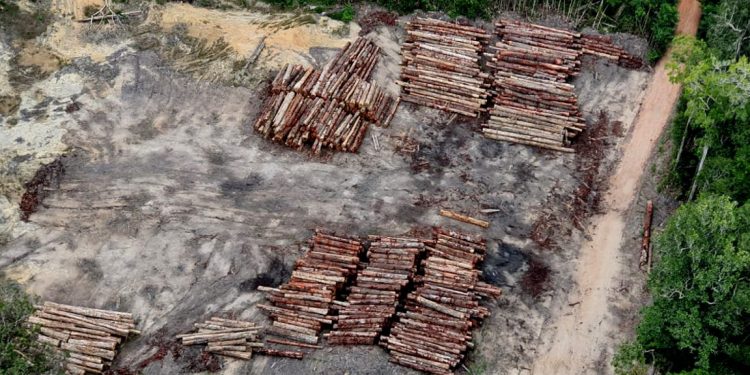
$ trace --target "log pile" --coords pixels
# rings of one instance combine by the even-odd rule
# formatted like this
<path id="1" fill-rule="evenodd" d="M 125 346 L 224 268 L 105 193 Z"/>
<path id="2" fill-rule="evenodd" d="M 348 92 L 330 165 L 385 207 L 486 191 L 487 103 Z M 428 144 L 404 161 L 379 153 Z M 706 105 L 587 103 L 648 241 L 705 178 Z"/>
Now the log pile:
<path id="1" fill-rule="evenodd" d="M 495 69 L 526 76 L 548 80 L 564 82 L 571 76 L 577 75 L 580 67 L 580 59 L 581 52 L 579 40 L 581 34 L 565 30 L 552 28 L 534 24 L 504 19 L 496 23 L 496 34 L 502 39 L 495 45 L 496 53 L 488 66 Z"/>
<path id="2" fill-rule="evenodd" d="M 380 48 L 367 38 L 359 38 L 353 43 L 349 43 L 334 56 L 323 69 L 323 75 L 343 73 L 357 76 L 365 80 L 369 80 L 376 64 L 380 53 Z"/>
<path id="3" fill-rule="evenodd" d="M 357 75 L 343 71 L 318 73 L 313 67 L 305 68 L 300 65 L 291 65 L 287 64 L 277 75 L 271 84 L 271 94 L 279 94 L 292 92 L 307 98 L 319 98 L 324 101 L 335 101 L 337 106 L 343 106 L 348 113 L 360 113 L 366 120 L 382 126 L 387 126 L 396 110 L 399 100 L 387 94 L 378 86 L 369 82 Z"/>
<path id="4" fill-rule="evenodd" d="M 397 83 L 402 86 L 401 100 L 469 116 L 476 117 L 483 112 L 488 96 L 488 75 L 481 70 L 480 60 L 490 36 L 484 29 L 427 18 L 415 18 L 406 25 L 406 40 L 402 47 L 402 68 L 401 80 Z"/>
<path id="5" fill-rule="evenodd" d="M 250 322 L 213 317 L 203 323 L 195 323 L 194 328 L 198 331 L 193 333 L 178 335 L 177 338 L 180 339 L 183 345 L 196 345 L 203 344 L 207 345 L 206 351 L 218 355 L 247 360 L 251 359 L 253 350 L 258 350 L 263 347 L 263 343 L 259 339 L 259 327 L 251 322 Z"/>
<path id="6" fill-rule="evenodd" d="M 643 67 L 643 60 L 626 52 L 625 49 L 613 43 L 611 37 L 586 34 L 581 36 L 581 43 L 583 53 L 608 59 L 618 63 L 619 65 L 629 69 L 639 69 Z"/>
<path id="7" fill-rule="evenodd" d="M 273 321 L 268 333 L 294 342 L 313 345 L 318 343 L 319 334 L 324 325 L 329 325 L 333 323 L 330 313 L 334 304 L 347 305 L 335 300 L 336 294 L 357 271 L 363 247 L 360 241 L 350 237 L 338 236 L 333 233 L 317 229 L 306 254 L 296 261 L 290 281 L 278 288 L 258 287 L 259 290 L 268 292 L 267 298 L 272 304 L 257 306 L 267 312 Z"/>
<path id="8" fill-rule="evenodd" d="M 496 32 L 503 38 L 495 45 L 496 53 L 488 65 L 495 70 L 493 107 L 490 112 L 490 118 L 482 130 L 485 137 L 497 140 L 507 141 L 566 152 L 573 152 L 573 148 L 567 147 L 569 141 L 584 129 L 585 123 L 578 108 L 577 98 L 572 85 L 564 82 L 570 77 L 578 73 L 581 51 L 578 33 L 510 20 L 502 20 L 496 24 Z"/>
<path id="9" fill-rule="evenodd" d="M 326 335 L 329 344 L 338 345 L 369 345 L 374 344 L 378 337 L 394 315 L 403 289 L 410 283 L 416 270 L 418 257 L 424 250 L 424 243 L 416 238 L 370 237 L 371 243 L 367 253 L 367 263 L 357 274 L 355 284 L 351 287 L 346 301 L 348 306 L 340 307 L 333 331 Z"/>
<path id="10" fill-rule="evenodd" d="M 265 137 L 294 148 L 301 148 L 309 143 L 315 153 L 320 153 L 323 147 L 341 151 L 356 152 L 364 139 L 368 127 L 372 123 L 382 126 L 388 126 L 398 106 L 400 99 L 392 97 L 377 85 L 370 83 L 369 79 L 378 60 L 380 49 L 368 39 L 361 38 L 344 48 L 319 71 L 313 68 L 287 64 L 277 75 L 271 84 L 271 95 L 266 101 L 253 127 Z"/>
<path id="11" fill-rule="evenodd" d="M 426 246 L 429 255 L 422 263 L 424 274 L 415 278 L 417 289 L 408 295 L 405 312 L 397 313 L 398 319 L 387 337 L 381 338 L 381 344 L 389 351 L 391 361 L 407 367 L 434 374 L 450 374 L 462 360 L 466 351 L 471 345 L 471 330 L 477 326 L 480 320 L 489 315 L 489 310 L 479 304 L 480 298 L 497 298 L 501 294 L 499 289 L 479 281 L 480 271 L 475 267 L 483 259 L 486 249 L 486 243 L 483 239 L 439 228 L 435 232 L 436 239 Z"/>
<path id="12" fill-rule="evenodd" d="M 573 85 L 566 83 L 521 76 L 499 70 L 495 78 L 496 94 L 489 119 L 482 131 L 487 138 L 512 142 L 566 152 L 573 152 L 573 148 L 567 147 L 569 141 L 583 130 L 586 124 L 579 111 Z"/>
<path id="13" fill-rule="evenodd" d="M 44 302 L 28 319 L 28 323 L 40 326 L 37 340 L 65 353 L 64 366 L 68 373 L 73 374 L 101 373 L 110 366 L 117 353 L 117 347 L 132 333 L 138 334 L 132 314 L 120 312 L 79 307 L 48 302 Z"/>

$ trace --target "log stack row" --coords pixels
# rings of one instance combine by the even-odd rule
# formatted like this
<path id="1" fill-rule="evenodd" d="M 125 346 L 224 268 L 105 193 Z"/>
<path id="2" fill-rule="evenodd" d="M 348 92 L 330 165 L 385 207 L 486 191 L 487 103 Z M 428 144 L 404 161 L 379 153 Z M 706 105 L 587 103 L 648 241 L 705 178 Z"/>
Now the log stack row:
<path id="1" fill-rule="evenodd" d="M 581 53 L 580 34 L 574 32 L 510 20 L 501 20 L 496 25 L 496 31 L 502 39 L 495 45 L 495 54 L 488 66 L 495 70 L 493 107 L 490 112 L 490 117 L 482 131 L 486 138 L 512 142 L 566 152 L 573 152 L 572 148 L 568 147 L 569 141 L 582 131 L 586 124 L 578 108 L 577 98 L 573 85 L 564 82 L 579 71 Z"/>
<path id="2" fill-rule="evenodd" d="M 64 367 L 68 373 L 73 374 L 101 373 L 110 366 L 116 355 L 118 345 L 122 343 L 131 333 L 138 334 L 132 314 L 128 313 L 79 307 L 49 302 L 44 302 L 28 319 L 28 323 L 40 326 L 37 340 L 50 346 L 64 353 Z"/>
<path id="3" fill-rule="evenodd" d="M 611 37 L 586 34 L 581 36 L 581 43 L 583 53 L 608 59 L 618 63 L 619 65 L 629 69 L 640 69 L 643 65 L 643 61 L 638 57 L 631 55 L 625 51 L 625 49 L 613 43 Z"/>
<path id="4" fill-rule="evenodd" d="M 329 344 L 340 345 L 372 345 L 396 313 L 396 309 L 405 287 L 411 282 L 417 267 L 417 259 L 424 250 L 424 243 L 416 238 L 370 237 L 371 243 L 367 253 L 367 262 L 357 274 L 355 284 L 350 289 L 346 301 L 349 306 L 340 307 L 333 331 L 326 335 Z"/>
<path id="5" fill-rule="evenodd" d="M 434 19 L 422 18 L 415 18 L 406 24 L 406 40 L 402 47 L 402 68 L 401 80 L 397 83 L 402 86 L 401 100 L 469 116 L 476 117 L 485 110 L 483 106 L 487 103 L 489 83 L 487 74 L 482 71 L 480 63 L 481 57 L 491 36 L 483 29 Z"/>
<path id="6" fill-rule="evenodd" d="M 223 356 L 247 360 L 251 359 L 253 350 L 257 350 L 263 347 L 263 343 L 259 339 L 259 333 L 260 329 L 255 323 L 243 321 L 226 319 L 218 317 L 213 317 L 202 323 L 195 323 L 194 328 L 198 331 L 193 333 L 178 335 L 177 338 L 180 339 L 183 345 L 198 345 L 203 344 L 207 345 L 205 350 L 211 353 Z"/>
<path id="7" fill-rule="evenodd" d="M 478 303 L 482 297 L 497 298 L 501 290 L 479 281 L 480 271 L 475 267 L 483 259 L 487 243 L 481 238 L 438 228 L 435 232 L 436 239 L 427 245 L 428 256 L 422 263 L 424 274 L 414 279 L 417 284 L 416 290 L 408 295 L 405 311 L 397 313 L 398 319 L 387 337 L 381 338 L 381 343 L 389 352 L 391 361 L 404 366 L 434 374 L 450 374 L 463 359 L 466 351 L 471 345 L 471 330 L 479 324 L 479 320 L 489 315 L 489 310 Z"/>
<path id="8" fill-rule="evenodd" d="M 535 78 L 564 82 L 570 77 L 578 73 L 580 66 L 580 57 L 582 53 L 579 40 L 580 33 L 523 22 L 503 19 L 496 23 L 496 33 L 501 39 L 495 46 L 496 52 L 488 66 L 495 69 Z"/>
<path id="9" fill-rule="evenodd" d="M 323 147 L 340 151 L 357 152 L 371 123 L 387 127 L 396 112 L 400 99 L 389 95 L 377 85 L 370 83 L 369 79 L 378 60 L 380 49 L 368 39 L 360 38 L 344 48 L 326 64 L 322 71 L 297 65 L 286 65 L 277 75 L 271 84 L 271 95 L 266 101 L 253 127 L 265 137 L 294 148 L 310 145 L 315 153 L 320 153 Z"/>
<path id="10" fill-rule="evenodd" d="M 566 152 L 573 152 L 572 148 L 568 147 L 569 142 L 584 129 L 586 124 L 578 108 L 577 98 L 572 84 L 522 76 L 500 70 L 496 74 L 495 82 L 496 92 L 489 119 L 482 129 L 484 136 L 491 139 L 507 141 Z"/>
<path id="11" fill-rule="evenodd" d="M 311 345 L 318 343 L 319 334 L 323 326 L 333 324 L 331 310 L 334 304 L 346 306 L 346 303 L 335 301 L 337 293 L 357 271 L 363 247 L 360 241 L 351 237 L 341 236 L 318 229 L 315 234 L 305 255 L 296 261 L 290 281 L 278 288 L 258 287 L 259 290 L 268 292 L 267 298 L 272 304 L 257 306 L 267 312 L 273 321 L 268 333 L 283 338 L 288 341 Z"/>

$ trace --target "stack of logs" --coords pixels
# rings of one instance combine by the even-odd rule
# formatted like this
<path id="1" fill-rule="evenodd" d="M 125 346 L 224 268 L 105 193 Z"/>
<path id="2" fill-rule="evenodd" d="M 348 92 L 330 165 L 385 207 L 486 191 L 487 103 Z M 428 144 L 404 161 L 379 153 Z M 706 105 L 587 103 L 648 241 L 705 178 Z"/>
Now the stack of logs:
<path id="1" fill-rule="evenodd" d="M 406 25 L 406 40 L 402 47 L 402 64 L 404 65 L 399 83 L 403 89 L 401 96 L 402 100 L 474 117 L 483 112 L 489 94 L 487 80 L 489 76 L 481 71 L 480 59 L 490 36 L 484 29 L 427 18 L 415 18 Z"/>
<path id="2" fill-rule="evenodd" d="M 613 43 L 611 37 L 606 36 L 590 35 L 581 35 L 581 43 L 583 53 L 605 58 L 617 62 L 619 65 L 629 69 L 640 69 L 643 65 L 643 60 L 628 53 L 621 47 Z"/>
<path id="3" fill-rule="evenodd" d="M 259 290 L 268 292 L 267 298 L 273 305 L 258 305 L 269 314 L 273 321 L 268 333 L 288 339 L 283 344 L 295 346 L 296 343 L 308 345 L 296 345 L 306 347 L 318 343 L 318 336 L 323 326 L 333 324 L 332 317 L 329 313 L 334 304 L 347 305 L 335 300 L 336 294 L 344 285 L 350 277 L 356 273 L 360 260 L 360 256 L 363 248 L 361 242 L 351 237 L 338 236 L 333 233 L 318 229 L 311 241 L 310 248 L 303 257 L 297 260 L 290 281 L 278 288 L 258 287 Z"/>
<path id="4" fill-rule="evenodd" d="M 358 272 L 355 284 L 351 289 L 346 301 L 348 306 L 340 307 L 333 331 L 326 335 L 329 344 L 348 345 L 369 345 L 374 344 L 378 337 L 394 315 L 401 295 L 401 291 L 410 283 L 416 270 L 416 263 L 419 256 L 424 250 L 424 243 L 418 239 L 410 238 L 376 237 L 370 236 L 371 243 L 367 253 L 367 264 Z"/>
<path id="5" fill-rule="evenodd" d="M 71 374 L 102 373 L 111 363 L 116 355 L 117 346 L 132 333 L 138 334 L 132 314 L 128 313 L 87 308 L 66 305 L 49 302 L 44 302 L 28 319 L 28 323 L 40 326 L 38 341 L 47 344 L 65 353 L 64 366 L 67 372 Z"/>
<path id="6" fill-rule="evenodd" d="M 195 323 L 194 326 L 198 331 L 194 333 L 179 335 L 176 337 L 182 340 L 182 345 L 188 345 L 207 344 L 206 351 L 214 354 L 247 360 L 251 359 L 253 350 L 259 350 L 263 347 L 263 343 L 259 339 L 259 327 L 251 322 L 233 320 L 216 317 L 212 317 L 211 319 L 202 323 Z"/>
<path id="7" fill-rule="evenodd" d="M 558 151 L 573 152 L 572 148 L 566 147 L 571 139 L 584 130 L 585 122 L 578 108 L 577 98 L 572 85 L 564 82 L 571 76 L 577 74 L 580 63 L 580 34 L 564 30 L 510 20 L 501 20 L 496 25 L 496 31 L 502 39 L 495 46 L 496 52 L 488 66 L 496 69 L 494 82 L 495 96 L 489 120 L 483 129 L 483 134 L 488 138 L 541 147 Z"/>
<path id="8" fill-rule="evenodd" d="M 260 115 L 255 124 L 254 128 L 265 137 L 294 148 L 299 148 L 311 143 L 314 153 L 320 153 L 323 147 L 341 151 L 356 152 L 360 146 L 371 122 L 381 126 L 388 126 L 399 104 L 399 99 L 392 97 L 376 85 L 368 82 L 379 56 L 380 50 L 374 43 L 364 38 L 360 38 L 351 44 L 347 44 L 320 72 L 313 68 L 305 68 L 299 65 L 286 65 L 277 75 L 271 85 L 271 96 L 266 102 Z"/>
<path id="9" fill-rule="evenodd" d="M 489 310 L 479 305 L 480 298 L 486 297 L 497 298 L 501 290 L 479 281 L 480 271 L 476 269 L 477 263 L 483 259 L 486 249 L 486 243 L 484 239 L 438 228 L 435 233 L 437 238 L 427 246 L 429 256 L 423 261 L 424 275 L 414 278 L 418 285 L 415 291 L 409 294 L 406 305 L 406 311 L 398 313 L 398 321 L 391 330 L 389 336 L 381 338 L 381 344 L 389 350 L 392 362 L 412 368 L 434 374 L 452 374 L 452 370 L 461 362 L 467 349 L 471 346 L 471 330 L 476 327 L 481 319 L 489 315 Z"/>
<path id="10" fill-rule="evenodd" d="M 580 66 L 580 59 L 581 52 L 579 40 L 581 34 L 565 30 L 552 28 L 534 24 L 510 20 L 500 20 L 496 25 L 495 31 L 501 39 L 495 46 L 497 52 L 488 66 L 495 69 L 526 76 L 548 80 L 563 82 L 578 73 Z"/>

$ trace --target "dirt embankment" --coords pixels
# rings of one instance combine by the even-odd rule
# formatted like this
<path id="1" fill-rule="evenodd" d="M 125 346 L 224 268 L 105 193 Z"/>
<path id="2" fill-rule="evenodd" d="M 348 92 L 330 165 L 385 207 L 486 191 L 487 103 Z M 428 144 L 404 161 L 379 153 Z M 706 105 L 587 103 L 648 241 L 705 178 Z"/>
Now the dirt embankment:
<path id="1" fill-rule="evenodd" d="M 623 267 L 634 267 L 634 264 L 623 264 L 622 259 L 630 259 L 620 252 L 633 249 L 622 249 L 627 211 L 633 202 L 650 156 L 654 152 L 657 141 L 669 122 L 675 104 L 679 96 L 680 87 L 669 82 L 665 64 L 670 56 L 668 51 L 657 65 L 642 104 L 631 135 L 623 150 L 623 156 L 609 183 L 610 187 L 604 198 L 605 213 L 592 218 L 589 224 L 589 239 L 582 245 L 574 280 L 577 288 L 559 306 L 549 323 L 551 329 L 542 334 L 540 356 L 534 363 L 532 372 L 536 374 L 574 374 L 611 372 L 609 362 L 616 343 L 621 340 L 615 336 L 618 332 L 617 319 L 611 314 L 612 303 L 623 292 L 617 281 Z M 700 4 L 695 0 L 682 0 L 679 6 L 680 18 L 677 32 L 695 35 L 700 17 Z"/>

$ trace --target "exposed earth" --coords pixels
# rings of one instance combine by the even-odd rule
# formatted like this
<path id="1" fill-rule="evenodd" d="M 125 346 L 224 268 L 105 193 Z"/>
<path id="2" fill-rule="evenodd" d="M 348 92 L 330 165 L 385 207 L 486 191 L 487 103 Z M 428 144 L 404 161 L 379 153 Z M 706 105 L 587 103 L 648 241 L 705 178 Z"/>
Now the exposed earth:
<path id="1" fill-rule="evenodd" d="M 198 349 L 180 347 L 172 337 L 209 316 L 219 313 L 265 322 L 267 318 L 254 306 L 265 301 L 257 286 L 284 283 L 303 243 L 317 226 L 359 235 L 425 234 L 435 225 L 447 225 L 487 237 L 489 249 L 483 276 L 504 291 L 475 337 L 476 346 L 462 371 L 492 374 L 546 374 L 545 359 L 558 352 L 581 366 L 566 373 L 609 372 L 610 350 L 619 339 L 611 335 L 628 313 L 611 312 L 603 305 L 613 293 L 612 269 L 600 268 L 597 276 L 581 276 L 579 271 L 591 264 L 619 262 L 620 241 L 609 241 L 604 253 L 586 251 L 604 229 L 620 230 L 637 185 L 621 187 L 604 196 L 608 175 L 621 157 L 640 151 L 628 181 L 637 184 L 660 130 L 641 126 L 647 107 L 640 108 L 652 73 L 625 69 L 601 60 L 586 59 L 581 73 L 573 82 L 589 127 L 575 154 L 563 154 L 487 140 L 478 131 L 477 121 L 403 103 L 389 128 L 372 127 L 359 153 L 315 156 L 276 145 L 256 136 L 251 125 L 265 96 L 268 79 L 286 62 L 320 66 L 340 47 L 357 37 L 361 27 L 314 14 L 280 13 L 263 8 L 214 10 L 173 3 L 138 8 L 144 12 L 123 24 L 77 23 L 87 6 L 99 1 L 55 1 L 47 25 L 22 34 L 16 28 L 0 35 L 0 270 L 40 298 L 63 303 L 134 312 L 143 335 L 125 344 L 114 365 L 122 373 L 169 374 L 221 369 L 224 374 L 399 374 L 412 372 L 387 362 L 387 354 L 379 347 L 332 347 L 311 352 L 304 361 L 256 357 L 250 362 L 201 358 Z M 404 17 L 394 26 L 378 26 L 368 35 L 384 50 L 373 80 L 396 95 Z M 553 349 L 557 334 L 577 321 L 580 310 L 594 305 L 593 317 L 606 317 L 604 328 L 581 358 Z M 437 216 L 438 208 L 447 208 L 491 221 L 490 229 L 482 230 Z M 645 41 L 629 35 L 615 35 L 616 40 L 635 53 L 645 53 Z M 586 294 L 572 307 L 578 292 L 596 284 L 603 278 L 601 293 Z M 571 335 L 586 335 L 599 323 L 592 319 L 585 328 L 573 328 Z M 262 39 L 266 46 L 256 62 L 247 61 Z M 671 111 L 665 104 L 653 121 L 666 121 Z M 613 209 L 618 221 L 612 226 L 600 221 Z M 623 299 L 642 295 L 641 289 L 625 290 Z M 32 14 L 38 4 L 22 3 L 22 11 Z M 644 275 L 630 271 L 630 280 L 637 286 Z M 485 208 L 499 208 L 499 213 L 481 215 Z M 658 65 L 654 76 L 663 79 L 663 65 Z M 636 304 L 623 304 L 622 311 L 632 311 Z M 416 151 L 406 150 L 405 144 L 418 144 Z M 540 20 L 560 27 L 560 20 Z M 636 150 L 629 146 L 649 139 Z"/>

